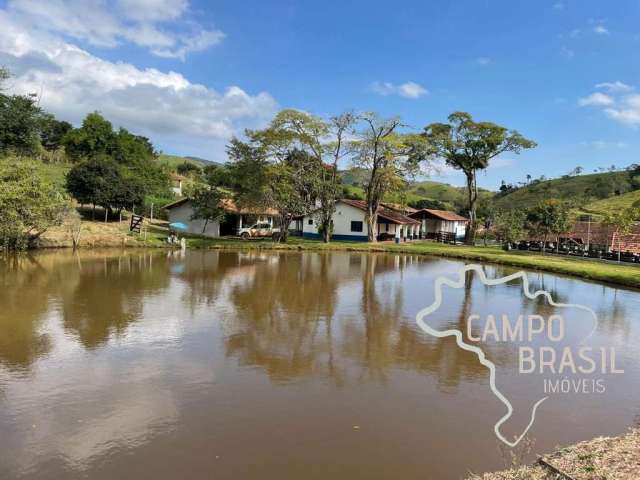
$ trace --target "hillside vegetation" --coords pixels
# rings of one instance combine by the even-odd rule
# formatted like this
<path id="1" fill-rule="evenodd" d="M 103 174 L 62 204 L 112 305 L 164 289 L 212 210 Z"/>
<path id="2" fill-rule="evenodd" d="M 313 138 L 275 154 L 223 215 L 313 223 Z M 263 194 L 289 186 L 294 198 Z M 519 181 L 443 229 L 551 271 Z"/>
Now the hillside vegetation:
<path id="1" fill-rule="evenodd" d="M 636 207 L 640 206 L 640 189 L 617 196 L 591 202 L 576 210 L 580 214 L 589 214 L 597 217 L 615 213 L 632 207 Z"/>
<path id="2" fill-rule="evenodd" d="M 625 171 L 609 172 L 583 175 L 569 176 L 543 181 L 535 181 L 528 185 L 524 186 L 506 194 L 498 194 L 494 200 L 494 206 L 500 209 L 526 208 L 536 204 L 541 200 L 553 198 L 570 202 L 575 208 L 579 209 L 599 200 L 610 199 L 623 195 L 633 189 L 629 172 Z"/>
<path id="3" fill-rule="evenodd" d="M 389 193 L 385 199 L 390 202 L 411 205 L 417 205 L 420 201 L 429 200 L 435 203 L 431 208 L 440 208 L 463 213 L 467 202 L 467 194 L 466 187 L 460 187 L 437 181 L 425 180 L 426 181 L 413 182 L 409 184 L 407 189 L 401 192 Z M 366 177 L 364 173 L 358 169 L 350 169 L 341 172 L 344 193 L 348 198 L 365 199 L 365 194 L 363 186 Z M 493 197 L 495 193 L 479 188 L 479 199 L 488 199 Z"/>

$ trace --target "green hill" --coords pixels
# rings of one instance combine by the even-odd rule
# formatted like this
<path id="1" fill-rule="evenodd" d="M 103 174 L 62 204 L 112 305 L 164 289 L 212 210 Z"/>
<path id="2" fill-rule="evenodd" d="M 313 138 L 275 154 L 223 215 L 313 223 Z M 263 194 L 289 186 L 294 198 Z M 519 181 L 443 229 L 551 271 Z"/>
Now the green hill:
<path id="1" fill-rule="evenodd" d="M 605 199 L 594 201 L 583 206 L 575 211 L 580 214 L 590 214 L 598 217 L 617 212 L 631 207 L 635 204 L 640 204 L 640 190 L 636 190 L 621 195 L 615 196 Z"/>
<path id="2" fill-rule="evenodd" d="M 414 182 L 410 183 L 406 191 L 389 195 L 384 199 L 390 202 L 412 204 L 421 200 L 429 200 L 441 202 L 443 208 L 456 211 L 462 211 L 466 205 L 467 198 L 466 187 L 460 187 L 437 181 L 426 180 L 424 181 Z M 366 173 L 361 169 L 342 170 L 341 175 L 345 193 L 350 198 L 355 198 L 364 199 L 364 192 L 362 185 L 366 179 Z M 479 189 L 479 197 L 482 199 L 493 197 L 494 193 L 484 189 Z"/>
<path id="3" fill-rule="evenodd" d="M 514 208 L 526 208 L 536 204 L 543 199 L 554 198 L 572 202 L 577 209 L 596 200 L 604 199 L 629 192 L 632 188 L 629 173 L 625 171 L 612 172 L 573 176 L 565 176 L 560 178 L 543 181 L 535 181 L 530 184 L 504 195 L 498 195 L 493 202 L 497 208 L 507 209 Z"/>
<path id="4" fill-rule="evenodd" d="M 159 162 L 168 166 L 171 170 L 175 170 L 178 165 L 185 163 L 190 163 L 197 166 L 202 167 L 209 165 L 221 165 L 217 162 L 208 160 L 197 157 L 189 156 L 182 156 L 166 154 L 160 154 L 158 158 Z"/>

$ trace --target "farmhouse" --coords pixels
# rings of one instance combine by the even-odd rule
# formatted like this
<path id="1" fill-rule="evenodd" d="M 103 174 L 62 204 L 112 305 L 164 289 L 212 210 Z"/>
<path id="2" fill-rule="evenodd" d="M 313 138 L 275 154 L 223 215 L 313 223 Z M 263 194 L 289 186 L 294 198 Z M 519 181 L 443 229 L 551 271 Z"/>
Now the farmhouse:
<path id="1" fill-rule="evenodd" d="M 178 174 L 172 173 L 171 176 L 171 190 L 174 194 L 176 196 L 180 197 L 182 196 L 183 188 L 183 182 L 186 178 L 183 176 Z"/>
<path id="2" fill-rule="evenodd" d="M 457 241 L 463 239 L 466 233 L 466 227 L 469 220 L 466 218 L 453 212 L 441 210 L 427 209 L 423 209 L 409 213 L 408 216 L 419 221 L 421 225 L 422 238 L 433 239 L 444 241 Z"/>
<path id="3" fill-rule="evenodd" d="M 232 200 L 228 199 L 223 200 L 223 206 L 227 214 L 222 222 L 217 221 L 209 222 L 205 225 L 205 221 L 201 219 L 192 219 L 193 211 L 193 207 L 191 203 L 191 199 L 185 197 L 163 207 L 168 213 L 169 223 L 184 223 L 188 228 L 186 232 L 211 237 L 217 237 L 229 235 L 236 235 L 239 229 L 245 226 L 250 226 L 258 222 L 274 224 L 274 217 L 278 214 L 274 209 L 265 208 L 264 210 L 258 211 L 243 209 L 239 209 Z"/>
<path id="4" fill-rule="evenodd" d="M 366 201 L 358 200 L 342 199 L 336 203 L 336 211 L 333 217 L 333 226 L 332 239 L 339 240 L 368 241 L 368 229 L 365 219 L 365 214 L 367 207 Z M 378 209 L 378 217 L 375 234 L 378 240 L 389 240 L 394 238 L 397 233 L 402 240 L 416 239 L 420 237 L 420 222 L 403 214 L 396 210 L 383 206 Z M 317 222 L 312 215 L 307 215 L 302 220 L 302 236 L 306 238 L 320 238 Z"/>

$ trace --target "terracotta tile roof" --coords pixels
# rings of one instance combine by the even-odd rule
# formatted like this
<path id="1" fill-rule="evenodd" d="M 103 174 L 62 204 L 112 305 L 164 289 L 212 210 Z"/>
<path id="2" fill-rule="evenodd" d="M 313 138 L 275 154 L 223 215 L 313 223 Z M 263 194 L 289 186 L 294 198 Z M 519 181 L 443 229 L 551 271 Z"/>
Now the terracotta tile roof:
<path id="1" fill-rule="evenodd" d="M 384 221 L 396 224 L 419 224 L 420 222 L 414 219 L 404 215 L 394 210 L 381 206 L 378 208 L 378 217 Z M 347 204 L 364 211 L 367 211 L 367 202 L 360 200 L 342 199 L 341 202 Z"/>
<path id="2" fill-rule="evenodd" d="M 255 214 L 270 215 L 277 215 L 278 211 L 272 208 L 256 209 L 249 209 L 247 208 L 239 209 L 235 203 L 232 199 L 222 199 L 222 205 L 225 211 L 238 214 L 250 214 L 257 215 Z M 179 206 L 191 200 L 191 199 L 187 197 L 182 198 L 162 207 L 164 209 L 171 209 Z"/>
<path id="3" fill-rule="evenodd" d="M 412 217 L 422 217 L 424 212 L 430 216 L 435 217 L 442 220 L 449 221 L 469 221 L 469 219 L 458 214 L 454 212 L 442 210 L 426 209 L 422 209 L 415 212 L 408 214 Z"/>
<path id="4" fill-rule="evenodd" d="M 384 202 L 382 205 L 383 206 L 390 209 L 395 210 L 405 215 L 410 215 L 408 214 L 414 213 L 418 211 L 419 210 L 408 206 L 404 206 L 400 204 Z"/>

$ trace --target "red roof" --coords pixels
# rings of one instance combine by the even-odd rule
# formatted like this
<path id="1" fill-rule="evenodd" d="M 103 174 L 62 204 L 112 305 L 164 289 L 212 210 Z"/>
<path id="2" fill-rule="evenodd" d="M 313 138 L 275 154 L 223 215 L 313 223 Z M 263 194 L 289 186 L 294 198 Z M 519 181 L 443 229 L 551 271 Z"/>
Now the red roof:
<path id="1" fill-rule="evenodd" d="M 380 206 L 377 212 L 379 219 L 383 219 L 383 223 L 406 224 L 419 224 L 420 222 L 414 219 L 404 215 L 394 210 Z M 367 203 L 362 200 L 341 199 L 341 201 L 344 203 L 364 211 L 367 211 Z"/>
<path id="2" fill-rule="evenodd" d="M 251 209 L 249 208 L 245 208 L 239 209 L 233 200 L 229 199 L 224 199 L 220 202 L 225 211 L 238 214 L 270 215 L 274 216 L 278 214 L 277 210 L 268 207 Z M 170 210 L 192 200 L 188 197 L 184 197 L 162 207 L 162 208 Z"/>
<path id="3" fill-rule="evenodd" d="M 446 211 L 442 210 L 426 209 L 422 209 L 415 212 L 408 214 L 412 217 L 418 217 L 422 218 L 425 213 L 429 216 L 437 218 L 441 220 L 450 221 L 462 221 L 466 222 L 470 220 L 454 212 Z"/>

